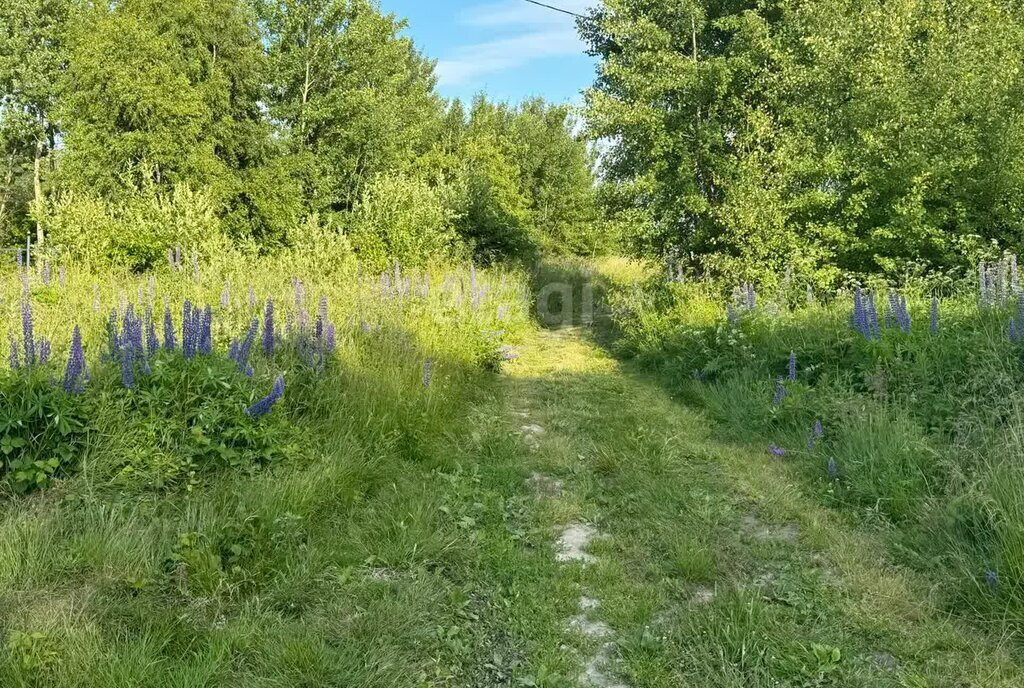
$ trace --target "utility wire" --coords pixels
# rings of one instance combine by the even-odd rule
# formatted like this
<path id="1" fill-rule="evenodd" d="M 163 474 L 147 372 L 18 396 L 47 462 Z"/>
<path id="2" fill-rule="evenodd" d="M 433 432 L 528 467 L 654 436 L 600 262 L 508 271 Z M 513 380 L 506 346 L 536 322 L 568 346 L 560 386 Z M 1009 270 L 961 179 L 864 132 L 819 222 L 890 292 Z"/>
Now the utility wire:
<path id="1" fill-rule="evenodd" d="M 541 2 L 537 0 L 524 0 L 525 2 L 558 12 L 585 20 L 587 17 L 578 13 Z"/>

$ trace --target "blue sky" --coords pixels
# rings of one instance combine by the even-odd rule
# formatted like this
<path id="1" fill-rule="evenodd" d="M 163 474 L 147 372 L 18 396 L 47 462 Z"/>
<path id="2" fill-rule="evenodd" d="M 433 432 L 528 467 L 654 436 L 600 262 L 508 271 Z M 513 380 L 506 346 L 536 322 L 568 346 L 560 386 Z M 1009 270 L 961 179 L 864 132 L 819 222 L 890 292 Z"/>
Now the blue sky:
<path id="1" fill-rule="evenodd" d="M 382 10 L 408 18 L 409 26 L 406 31 L 425 55 L 437 61 L 438 87 L 443 96 L 467 99 L 484 90 L 492 99 L 515 101 L 538 95 L 555 102 L 581 102 L 580 92 L 593 82 L 595 61 L 584 53 L 584 46 L 578 38 L 572 17 L 529 4 L 523 0 L 381 0 Z M 545 0 L 549 4 L 582 14 L 595 0 Z"/>

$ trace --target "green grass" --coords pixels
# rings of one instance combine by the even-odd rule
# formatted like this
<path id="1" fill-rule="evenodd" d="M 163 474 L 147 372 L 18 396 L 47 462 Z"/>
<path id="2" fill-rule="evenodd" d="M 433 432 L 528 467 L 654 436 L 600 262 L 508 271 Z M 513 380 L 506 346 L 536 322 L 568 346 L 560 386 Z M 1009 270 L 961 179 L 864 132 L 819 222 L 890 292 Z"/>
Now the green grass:
<path id="1" fill-rule="evenodd" d="M 529 293 L 522 276 L 481 270 L 475 278 L 489 293 L 476 307 L 464 295 L 471 278 L 466 270 L 434 273 L 427 298 L 382 294 L 379 279 L 351 272 L 320 277 L 268 261 L 254 268 L 211 266 L 198 282 L 192 274 L 158 274 L 158 298 L 218 302 L 225 275 L 231 274 L 235 302 L 220 316 L 219 349 L 252 317 L 245 296 L 248 275 L 259 295 L 292 304 L 291 276 L 305 276 L 307 299 L 329 293 L 331 317 L 344 333 L 331 366 L 299 383 L 303 367 L 288 357 L 258 358 L 254 380 L 228 377 L 240 395 L 259 393 L 282 366 L 290 385 L 268 418 L 291 447 L 274 461 L 198 465 L 194 474 L 180 475 L 180 455 L 195 448 L 187 437 L 167 450 L 158 433 L 180 421 L 186 409 L 166 407 L 164 419 L 117 387 L 118 375 L 98 364 L 86 395 L 90 431 L 81 457 L 52 483 L 25 496 L 11 492 L 0 503 L 0 629 L 9 644 L 0 666 L 0 686 L 576 686 L 594 656 L 607 656 L 605 675 L 633 686 L 1017 686 L 1024 678 L 1015 641 L 1004 624 L 956 616 L 926 570 L 906 566 L 894 520 L 864 518 L 811 467 L 810 455 L 780 461 L 766 454 L 761 436 L 780 420 L 758 408 L 742 384 L 715 383 L 717 402 L 679 385 L 681 376 L 612 357 L 631 340 L 627 321 L 596 312 L 597 328 L 541 330 L 528 323 Z M 39 328 L 56 338 L 78 319 L 87 326 L 90 360 L 99 354 L 107 309 L 148 281 L 146 275 L 99 279 L 103 309 L 92 314 L 88 275 L 71 272 L 67 288 L 37 299 Z M 555 561 L 556 541 L 567 524 L 588 523 L 599 533 L 586 550 L 596 559 L 590 566 Z M 617 263 L 581 273 L 571 264 L 533 275 L 535 286 L 555 276 L 578 289 L 582 280 L 634 279 L 639 269 Z M 571 624 L 583 596 L 600 602 L 586 614 L 611 628 L 608 638 L 589 637 Z M 876 468 L 910 474 L 932 437 L 922 430 L 906 448 L 906 466 Z M 6 328 L 17 328 L 19 283 L 2 281 Z M 1019 505 L 1012 482 L 994 477 L 985 497 Z M 495 355 L 500 343 L 516 344 L 522 358 L 498 367 Z M 765 417 L 746 429 L 723 411 L 737 408 Z M 882 413 L 873 431 L 901 435 L 900 421 Z M 426 357 L 437 359 L 434 382 L 424 389 L 421 368 Z M 976 513 L 973 500 L 964 496 L 960 524 Z M 707 405 L 702 411 L 680 403 L 680 391 Z M 597 297 L 617 288 L 613 281 L 596 285 Z M 936 521 L 952 518 L 952 507 L 932 514 Z"/>

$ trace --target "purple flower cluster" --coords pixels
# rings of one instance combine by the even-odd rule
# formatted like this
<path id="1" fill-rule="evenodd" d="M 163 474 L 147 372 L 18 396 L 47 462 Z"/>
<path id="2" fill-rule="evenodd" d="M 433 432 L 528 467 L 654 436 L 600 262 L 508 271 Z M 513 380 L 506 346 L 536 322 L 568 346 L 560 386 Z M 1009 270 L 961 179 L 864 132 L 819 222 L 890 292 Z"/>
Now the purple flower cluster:
<path id="1" fill-rule="evenodd" d="M 834 457 L 830 457 L 826 465 L 826 470 L 828 475 L 831 480 L 837 480 L 839 476 L 839 472 L 838 468 L 837 463 Z"/>
<path id="2" fill-rule="evenodd" d="M 70 353 L 63 380 L 63 389 L 68 393 L 79 393 L 83 391 L 86 369 L 80 329 L 77 324 L 73 331 Z"/>
<path id="3" fill-rule="evenodd" d="M 187 359 L 192 359 L 197 354 L 209 355 L 212 351 L 212 309 L 208 305 L 202 311 L 197 307 L 193 307 L 190 300 L 186 300 L 183 306 L 182 329 L 182 354 Z"/>
<path id="4" fill-rule="evenodd" d="M 787 372 L 789 381 L 794 382 L 797 380 L 797 361 L 795 351 L 791 351 L 790 355 L 789 355 Z"/>
<path id="5" fill-rule="evenodd" d="M 275 342 L 274 305 L 273 298 L 268 298 L 265 306 L 263 328 L 263 336 L 262 343 L 264 354 L 269 357 L 273 355 Z"/>
<path id="6" fill-rule="evenodd" d="M 336 342 L 336 326 L 328 320 L 328 301 L 326 296 L 321 296 L 318 305 L 318 312 L 312 333 L 309 333 L 300 320 L 297 343 L 299 354 L 309 367 L 319 372 L 323 370 L 327 357 L 334 353 Z M 300 313 L 300 319 L 305 311 L 304 308 Z"/>
<path id="7" fill-rule="evenodd" d="M 234 361 L 239 371 L 252 378 L 253 374 L 253 370 L 249 362 L 251 351 L 256 339 L 259 328 L 259 320 L 254 318 L 251 322 L 244 338 L 239 342 L 236 340 L 232 342 L 229 353 L 229 358 Z"/>
<path id="8" fill-rule="evenodd" d="M 745 301 L 745 306 L 748 311 L 752 311 L 755 310 L 757 301 L 757 295 L 753 284 L 749 283 L 744 283 Z"/>
<path id="9" fill-rule="evenodd" d="M 283 395 L 285 385 L 283 376 L 278 376 L 275 381 L 269 395 L 259 400 L 251 406 L 246 409 L 246 413 L 251 417 L 256 418 L 266 415 Z"/>
<path id="10" fill-rule="evenodd" d="M 780 375 L 776 380 L 775 384 L 773 400 L 772 399 L 773 406 L 780 406 L 788 393 L 783 381 L 783 379 Z"/>
<path id="11" fill-rule="evenodd" d="M 433 377 L 434 365 L 435 363 L 433 358 L 426 358 L 423 364 L 423 369 L 422 382 L 424 387 L 430 387 Z"/>
<path id="12" fill-rule="evenodd" d="M 820 440 L 824 435 L 823 427 L 820 419 L 816 420 L 808 439 L 807 445 L 809 450 L 813 450 L 818 440 Z"/>
<path id="13" fill-rule="evenodd" d="M 851 318 L 851 326 L 869 342 L 880 337 L 880 327 L 878 322 L 874 296 L 873 292 L 864 292 L 859 286 L 854 289 L 854 308 Z"/>
<path id="14" fill-rule="evenodd" d="M 888 295 L 888 310 L 886 318 L 888 322 L 890 312 L 896 326 L 903 332 L 908 334 L 911 330 L 911 319 L 909 313 L 905 296 L 901 295 L 894 291 L 890 291 Z"/>
<path id="15" fill-rule="evenodd" d="M 36 351 L 34 335 L 34 326 L 32 309 L 30 300 L 26 297 L 22 302 L 21 310 L 22 318 L 23 341 L 24 353 L 24 361 L 26 366 L 30 366 L 36 364 Z"/>
<path id="16" fill-rule="evenodd" d="M 771 455 L 777 457 L 782 457 L 786 455 L 785 449 L 778 447 L 774 442 L 769 445 L 768 450 Z"/>

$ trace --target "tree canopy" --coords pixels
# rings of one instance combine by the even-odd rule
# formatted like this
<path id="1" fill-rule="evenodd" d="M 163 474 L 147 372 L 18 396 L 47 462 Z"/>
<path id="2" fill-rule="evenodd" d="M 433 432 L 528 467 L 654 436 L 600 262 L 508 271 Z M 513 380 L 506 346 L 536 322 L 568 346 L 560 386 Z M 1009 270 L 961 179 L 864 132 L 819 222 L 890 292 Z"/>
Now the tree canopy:
<path id="1" fill-rule="evenodd" d="M 782 273 L 788 265 L 818 281 L 834 281 L 841 273 L 890 272 L 963 265 L 985 251 L 1021 244 L 1024 203 L 1024 135 L 1021 128 L 1024 51 L 1024 10 L 1020 3 L 997 0 L 813 0 L 607 0 L 580 25 L 593 53 L 600 58 L 600 74 L 586 101 L 590 135 L 608 141 L 602 167 L 613 211 L 641 212 L 650 222 L 638 223 L 633 239 L 644 250 L 687 256 L 695 269 L 746 278 Z"/>

